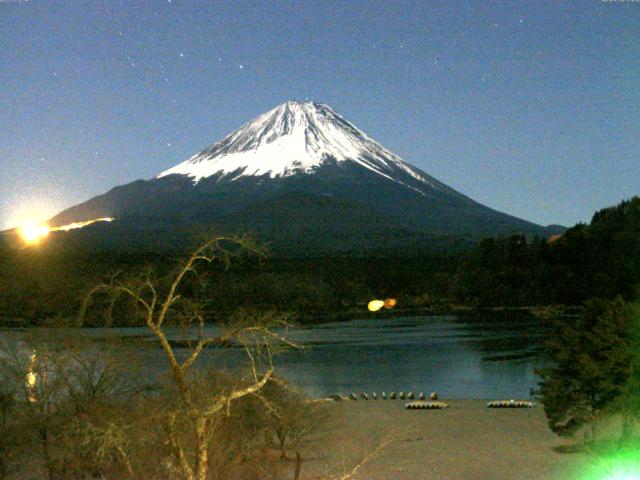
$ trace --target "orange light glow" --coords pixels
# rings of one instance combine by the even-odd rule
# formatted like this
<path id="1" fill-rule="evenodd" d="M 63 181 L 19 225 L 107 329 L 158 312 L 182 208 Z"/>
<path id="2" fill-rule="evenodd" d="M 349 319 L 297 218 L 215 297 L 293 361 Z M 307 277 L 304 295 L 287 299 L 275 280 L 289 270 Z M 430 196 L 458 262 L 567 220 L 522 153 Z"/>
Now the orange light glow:
<path id="1" fill-rule="evenodd" d="M 389 309 L 391 309 L 395 307 L 397 303 L 397 300 L 393 298 L 387 298 L 384 302 L 384 308 Z"/>

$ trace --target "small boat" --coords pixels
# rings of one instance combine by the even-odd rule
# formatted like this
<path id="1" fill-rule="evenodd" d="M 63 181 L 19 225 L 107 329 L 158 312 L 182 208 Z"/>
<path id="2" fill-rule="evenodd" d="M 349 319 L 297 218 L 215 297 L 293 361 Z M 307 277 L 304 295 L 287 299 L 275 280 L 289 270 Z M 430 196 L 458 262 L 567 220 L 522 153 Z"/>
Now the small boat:
<path id="1" fill-rule="evenodd" d="M 520 400 L 516 400 L 510 399 L 512 400 L 497 400 L 486 403 L 488 408 L 532 408 L 536 406 L 535 402 L 530 401 Z"/>
<path id="2" fill-rule="evenodd" d="M 418 401 L 409 402 L 405 404 L 405 409 L 445 409 L 449 408 L 448 404 L 440 401 L 422 401 L 418 400 Z"/>

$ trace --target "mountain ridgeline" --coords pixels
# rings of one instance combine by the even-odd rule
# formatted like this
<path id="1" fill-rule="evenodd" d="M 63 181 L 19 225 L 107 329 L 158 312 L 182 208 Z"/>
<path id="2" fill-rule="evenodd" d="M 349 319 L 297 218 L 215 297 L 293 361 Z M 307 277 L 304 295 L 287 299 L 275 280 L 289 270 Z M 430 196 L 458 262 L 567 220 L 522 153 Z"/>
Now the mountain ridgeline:
<path id="1" fill-rule="evenodd" d="M 68 241 L 78 241 L 100 247 L 150 250 L 172 248 L 195 230 L 205 228 L 226 233 L 250 233 L 271 244 L 273 253 L 286 256 L 346 254 L 419 249 L 428 246 L 434 249 L 463 247 L 482 237 L 517 233 L 544 237 L 557 232 L 557 228 L 540 226 L 486 207 L 447 186 L 403 160 L 373 140 L 326 105 L 309 102 L 286 102 L 254 119 L 212 146 L 149 180 L 140 180 L 118 187 L 62 212 L 50 220 L 50 225 L 57 226 L 102 217 L 116 217 L 112 224 L 91 226 L 66 236 Z"/>

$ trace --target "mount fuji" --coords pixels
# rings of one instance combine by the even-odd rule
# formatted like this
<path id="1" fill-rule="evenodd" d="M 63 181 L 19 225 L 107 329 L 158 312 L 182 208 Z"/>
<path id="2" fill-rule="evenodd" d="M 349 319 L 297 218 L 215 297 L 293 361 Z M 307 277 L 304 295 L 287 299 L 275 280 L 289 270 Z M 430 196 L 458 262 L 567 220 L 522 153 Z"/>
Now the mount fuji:
<path id="1" fill-rule="evenodd" d="M 276 251 L 307 254 L 395 248 L 452 236 L 471 239 L 518 232 L 533 235 L 547 236 L 551 230 L 481 205 L 406 162 L 368 136 L 325 104 L 288 101 L 261 115 L 194 156 L 148 180 L 140 180 L 118 187 L 62 212 L 50 220 L 50 225 L 56 226 L 103 217 L 115 217 L 115 222 L 95 228 L 109 237 L 108 244 L 121 243 L 160 244 L 165 241 L 178 242 L 181 235 L 197 226 L 208 226 L 227 233 L 253 232 L 274 245 Z"/>

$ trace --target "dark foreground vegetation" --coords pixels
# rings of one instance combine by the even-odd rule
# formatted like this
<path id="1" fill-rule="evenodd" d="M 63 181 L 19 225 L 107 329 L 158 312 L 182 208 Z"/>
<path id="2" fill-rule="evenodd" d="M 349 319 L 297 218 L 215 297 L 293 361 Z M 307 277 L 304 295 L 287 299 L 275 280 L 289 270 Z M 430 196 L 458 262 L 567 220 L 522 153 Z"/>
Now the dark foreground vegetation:
<path id="1" fill-rule="evenodd" d="M 485 239 L 466 252 L 414 253 L 407 255 L 400 252 L 374 255 L 332 258 L 299 258 L 269 257 L 238 260 L 222 275 L 211 275 L 201 293 L 213 306 L 211 314 L 224 316 L 240 307 L 267 309 L 295 315 L 301 322 L 326 318 L 348 318 L 362 315 L 369 299 L 392 297 L 398 299 L 397 309 L 405 314 L 414 311 L 445 311 L 453 306 L 478 307 L 517 307 L 554 304 L 579 305 L 591 298 L 614 298 L 619 295 L 628 300 L 633 299 L 640 277 L 640 197 L 596 212 L 590 224 L 578 224 L 557 238 L 528 239 L 521 235 Z M 151 265 L 158 274 L 170 270 L 181 253 L 141 255 L 123 252 L 89 252 L 83 249 L 63 250 L 46 242 L 39 246 L 19 249 L 13 248 L 6 241 L 0 244 L 0 318 L 26 325 L 75 316 L 87 288 L 117 272 L 124 276 Z M 116 321 L 124 323 L 132 319 L 122 318 Z"/>
<path id="2" fill-rule="evenodd" d="M 628 303 L 618 296 L 615 300 L 593 299 L 587 302 L 578 315 L 565 316 L 557 312 L 551 312 L 548 319 L 552 327 L 552 334 L 546 344 L 547 352 L 553 361 L 549 366 L 538 371 L 542 378 L 540 394 L 551 430 L 561 436 L 575 436 L 579 431 L 587 446 L 599 442 L 597 427 L 605 419 L 614 415 L 620 419 L 619 445 L 638 444 L 637 431 L 640 420 L 640 304 Z"/>
<path id="3" fill-rule="evenodd" d="M 131 349 L 115 340 L 101 343 L 98 348 L 87 338 L 63 334 L 52 342 L 34 335 L 26 344 L 3 341 L 0 392 L 0 479 L 211 479 L 299 478 L 308 453 L 320 447 L 321 436 L 337 421 L 328 419 L 321 403 L 312 402 L 266 370 L 261 370 L 257 382 L 251 375 L 243 376 L 209 369 L 186 373 L 184 382 L 178 382 L 171 371 L 157 381 L 149 382 L 149 365 L 144 365 Z"/>

